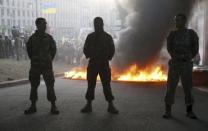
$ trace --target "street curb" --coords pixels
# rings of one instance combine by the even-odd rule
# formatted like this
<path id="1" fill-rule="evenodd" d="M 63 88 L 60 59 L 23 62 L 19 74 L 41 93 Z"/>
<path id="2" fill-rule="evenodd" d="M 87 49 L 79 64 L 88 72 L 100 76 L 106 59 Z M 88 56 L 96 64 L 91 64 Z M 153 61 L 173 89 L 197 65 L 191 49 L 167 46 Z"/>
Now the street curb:
<path id="1" fill-rule="evenodd" d="M 29 80 L 27 79 L 22 79 L 18 80 L 8 81 L 0 82 L 0 88 L 10 87 L 14 86 L 21 85 L 29 83 Z M 57 73 L 53 75 L 56 77 L 60 77 L 64 76 L 64 73 Z"/>

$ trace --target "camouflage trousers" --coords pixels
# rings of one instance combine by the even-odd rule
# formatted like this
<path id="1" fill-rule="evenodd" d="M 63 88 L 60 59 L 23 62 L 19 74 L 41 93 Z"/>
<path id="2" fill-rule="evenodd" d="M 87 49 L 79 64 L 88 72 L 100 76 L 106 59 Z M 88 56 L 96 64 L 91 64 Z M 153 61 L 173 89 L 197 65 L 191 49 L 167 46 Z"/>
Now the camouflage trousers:
<path id="1" fill-rule="evenodd" d="M 29 78 L 31 85 L 30 100 L 33 101 L 37 101 L 38 99 L 38 95 L 37 91 L 38 87 L 40 84 L 40 76 L 42 75 L 46 85 L 47 89 L 47 97 L 48 101 L 52 102 L 56 101 L 56 98 L 54 88 L 54 82 L 55 82 L 53 70 L 51 69 L 43 69 L 35 67 L 31 67 L 29 74 Z"/>
<path id="2" fill-rule="evenodd" d="M 86 99 L 89 101 L 92 101 L 94 98 L 95 89 L 97 77 L 99 73 L 99 75 L 101 80 L 106 101 L 111 102 L 114 98 L 114 96 L 112 94 L 110 82 L 111 82 L 111 70 L 108 63 L 102 64 L 93 63 L 91 62 L 88 66 L 87 71 L 87 75 L 88 87 L 86 95 Z"/>
<path id="3" fill-rule="evenodd" d="M 166 92 L 165 98 L 165 102 L 167 105 L 171 105 L 174 104 L 175 98 L 175 91 L 179 81 L 180 78 L 182 83 L 183 89 L 185 96 L 185 104 L 187 105 L 191 105 L 195 102 L 194 101 L 192 94 L 192 75 L 193 63 L 191 61 L 185 62 L 173 62 L 171 59 L 169 62 L 169 67 L 168 76 Z"/>

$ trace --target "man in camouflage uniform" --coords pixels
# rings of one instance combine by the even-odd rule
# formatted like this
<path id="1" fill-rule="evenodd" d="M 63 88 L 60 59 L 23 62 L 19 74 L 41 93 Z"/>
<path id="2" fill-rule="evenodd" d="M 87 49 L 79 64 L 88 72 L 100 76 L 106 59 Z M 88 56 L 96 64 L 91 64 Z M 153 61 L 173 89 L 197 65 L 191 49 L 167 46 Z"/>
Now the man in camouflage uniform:
<path id="1" fill-rule="evenodd" d="M 0 58 L 6 58 L 6 50 L 5 45 L 6 47 L 5 43 L 6 45 L 4 37 L 2 36 L 4 35 L 0 35 Z"/>
<path id="2" fill-rule="evenodd" d="M 192 95 L 192 72 L 193 64 L 192 59 L 197 55 L 199 47 L 198 41 L 198 37 L 196 33 L 196 32 L 191 29 L 187 29 L 185 25 L 186 25 L 187 20 L 186 15 L 182 14 L 178 14 L 175 18 L 176 26 L 176 30 L 171 32 L 169 35 L 167 39 L 167 49 L 171 57 L 171 59 L 169 62 L 169 70 L 168 74 L 167 87 L 165 99 L 166 109 L 165 114 L 162 116 L 165 118 L 170 118 L 171 116 L 171 107 L 174 103 L 175 91 L 180 78 L 182 83 L 182 84 L 185 95 L 185 103 L 187 107 L 187 117 L 194 119 L 196 119 L 197 118 L 193 111 L 192 112 L 192 108 L 194 101 Z"/>
<path id="3" fill-rule="evenodd" d="M 3 39 L 1 33 L 0 35 L 0 58 L 3 58 L 3 47 L 4 43 L 3 45 Z"/>
<path id="4" fill-rule="evenodd" d="M 10 57 L 12 53 L 12 43 L 8 36 L 5 36 L 5 41 L 6 45 L 5 43 L 6 47 L 6 57 L 9 58 L 10 58 Z"/>
<path id="5" fill-rule="evenodd" d="M 31 90 L 30 95 L 31 105 L 29 109 L 25 110 L 25 114 L 31 114 L 36 112 L 36 102 L 38 98 L 37 89 L 40 83 L 40 75 L 43 75 L 43 78 L 45 82 L 47 89 L 47 98 L 51 103 L 51 114 L 59 114 L 59 112 L 55 104 L 56 98 L 54 88 L 54 82 L 55 82 L 53 70 L 52 66 L 52 62 L 55 56 L 56 52 L 56 44 L 52 36 L 46 33 L 45 34 L 46 26 L 46 20 L 43 18 L 37 18 L 36 21 L 37 30 L 29 39 L 26 45 L 27 49 L 28 55 L 31 61 L 31 66 L 29 74 L 29 78 L 31 85 Z"/>
<path id="6" fill-rule="evenodd" d="M 88 58 L 89 58 L 89 62 L 87 70 L 87 73 L 88 87 L 86 95 L 87 103 L 83 109 L 81 109 L 82 114 L 83 113 L 87 113 L 92 112 L 92 107 L 91 103 L 94 98 L 94 93 L 96 84 L 96 80 L 98 75 L 100 76 L 103 87 L 103 89 L 105 97 L 109 104 L 108 108 L 108 112 L 113 114 L 117 114 L 119 113 L 117 109 L 114 106 L 112 100 L 113 102 L 114 97 L 112 94 L 110 83 L 111 79 L 111 71 L 109 66 L 109 62 L 112 58 L 115 52 L 115 49 L 112 37 L 107 33 L 104 31 L 103 26 L 104 25 L 103 21 L 101 17 L 96 17 L 94 20 L 94 24 L 95 32 L 92 33 L 87 36 L 84 46 L 84 50 L 83 51 L 87 59 Z"/>
<path id="7" fill-rule="evenodd" d="M 15 39 L 14 45 L 15 45 L 16 59 L 19 61 L 21 59 L 22 55 L 22 41 L 20 37 L 20 34 L 18 33 L 16 34 L 14 39 Z"/>

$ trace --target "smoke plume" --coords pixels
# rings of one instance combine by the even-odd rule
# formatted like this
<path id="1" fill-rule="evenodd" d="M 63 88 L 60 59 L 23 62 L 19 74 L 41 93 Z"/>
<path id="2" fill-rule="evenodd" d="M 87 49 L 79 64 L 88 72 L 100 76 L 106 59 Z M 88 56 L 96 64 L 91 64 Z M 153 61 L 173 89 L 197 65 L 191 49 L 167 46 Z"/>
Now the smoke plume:
<path id="1" fill-rule="evenodd" d="M 164 41 L 168 33 L 173 26 L 173 20 L 174 16 L 178 13 L 184 13 L 189 16 L 192 8 L 196 0 L 117 0 L 118 7 L 121 16 L 125 16 L 125 27 L 119 34 L 117 52 L 115 60 L 115 64 L 124 67 L 131 64 L 137 64 L 142 67 L 144 67 L 155 62 L 157 60 L 161 50 L 163 46 Z"/>

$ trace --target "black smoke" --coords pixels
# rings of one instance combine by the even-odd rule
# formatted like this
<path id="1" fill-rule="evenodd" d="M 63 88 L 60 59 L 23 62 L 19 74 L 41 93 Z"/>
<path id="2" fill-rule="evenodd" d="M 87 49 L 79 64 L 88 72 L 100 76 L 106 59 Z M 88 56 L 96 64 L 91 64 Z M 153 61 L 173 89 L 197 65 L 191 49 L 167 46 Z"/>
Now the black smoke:
<path id="1" fill-rule="evenodd" d="M 126 17 L 128 14 L 127 10 L 125 10 L 121 5 L 118 0 L 115 0 L 116 5 L 116 9 L 117 8 L 119 12 L 119 16 L 121 20 L 121 24 L 122 28 L 121 26 L 122 30 L 125 26 L 124 24 L 125 22 Z"/>
<path id="2" fill-rule="evenodd" d="M 168 33 L 173 26 L 173 20 L 174 16 L 178 13 L 185 13 L 188 17 L 195 2 L 195 0 L 117 0 L 117 4 L 119 4 L 120 9 L 120 16 L 126 15 L 125 20 L 125 26 L 126 28 L 122 30 L 119 34 L 117 53 L 114 61 L 117 66 L 125 67 L 132 64 L 137 64 L 142 67 L 144 67 L 155 62 L 157 60 L 161 50 L 163 46 L 164 41 L 167 37 Z M 127 12 L 127 15 L 122 13 Z"/>

